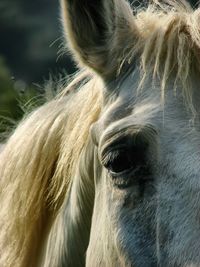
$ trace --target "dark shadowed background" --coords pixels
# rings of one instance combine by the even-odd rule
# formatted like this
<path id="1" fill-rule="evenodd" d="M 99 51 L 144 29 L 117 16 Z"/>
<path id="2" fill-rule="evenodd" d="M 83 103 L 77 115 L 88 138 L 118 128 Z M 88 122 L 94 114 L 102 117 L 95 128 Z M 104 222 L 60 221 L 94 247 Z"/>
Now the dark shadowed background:
<path id="1" fill-rule="evenodd" d="M 50 76 L 57 77 L 59 73 L 71 74 L 75 71 L 75 67 L 67 54 L 63 53 L 62 44 L 62 30 L 59 11 L 59 0 L 36 0 L 32 1 L 26 0 L 0 0 L 0 142 L 4 140 L 5 133 L 16 124 L 16 121 L 20 120 L 24 113 L 28 110 L 44 102 L 44 92 L 43 87 L 44 81 L 50 79 Z M 197 5 L 197 0 L 189 0 L 193 6 Z M 141 4 L 142 1 L 136 0 L 133 5 Z"/>
<path id="2" fill-rule="evenodd" d="M 24 0 L 0 0 L 0 90 L 0 133 L 6 132 L 11 127 L 21 118 L 26 110 L 31 106 L 38 105 L 43 102 L 43 85 L 45 80 L 49 80 L 50 76 L 57 77 L 59 73 L 67 73 L 71 74 L 75 71 L 75 67 L 67 54 L 63 53 L 62 44 L 62 30 L 59 11 L 59 0 L 36 0 L 32 1 Z M 4 134 L 0 139 L 4 139 Z"/>
<path id="3" fill-rule="evenodd" d="M 10 1 L 6 0 L 0 0 L 0 32 L 1 36 L 0 49 L 0 53 L 8 67 L 9 67 L 14 78 L 22 80 L 29 84 L 33 82 L 37 83 L 42 81 L 43 77 L 48 77 L 48 73 L 52 71 L 58 71 L 62 68 L 67 68 L 69 72 L 73 71 L 72 63 L 67 61 L 65 57 L 59 57 L 60 43 L 61 45 L 62 30 L 59 12 L 59 0 L 36 0 L 32 1 L 22 0 L 14 0 Z"/>

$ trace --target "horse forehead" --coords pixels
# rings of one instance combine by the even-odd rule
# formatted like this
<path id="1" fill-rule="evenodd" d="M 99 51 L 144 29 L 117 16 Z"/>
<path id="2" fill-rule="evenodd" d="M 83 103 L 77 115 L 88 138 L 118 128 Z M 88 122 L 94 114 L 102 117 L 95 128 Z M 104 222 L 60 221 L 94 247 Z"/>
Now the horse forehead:
<path id="1" fill-rule="evenodd" d="M 140 81 L 138 72 L 137 70 L 132 73 L 126 76 L 126 78 L 122 78 L 121 80 L 117 80 L 107 85 L 107 89 L 106 96 L 105 105 L 102 117 L 106 124 L 111 122 L 128 116 L 134 113 L 140 115 L 142 118 L 142 114 L 149 113 L 154 113 L 160 109 L 160 89 L 155 87 L 150 86 L 151 82 L 144 87 L 140 89 L 139 86 Z"/>
<path id="2" fill-rule="evenodd" d="M 114 103 L 108 108 L 104 114 L 101 119 L 101 125 L 102 123 L 104 129 L 107 128 L 126 128 L 134 124 L 135 125 L 155 124 L 157 120 L 157 122 L 161 120 L 162 116 L 162 106 L 160 102 L 155 100 L 157 99 L 155 98 L 151 98 L 146 101 L 136 102 L 130 103 L 130 101 L 123 101 L 121 100 Z"/>
<path id="3" fill-rule="evenodd" d="M 127 77 L 129 78 L 119 84 L 119 88 L 115 87 L 112 91 L 108 92 L 107 96 L 108 98 L 108 104 L 105 105 L 100 121 L 103 128 L 107 128 L 109 126 L 114 123 L 126 123 L 127 120 L 130 123 L 139 124 L 143 124 L 148 123 L 152 120 L 159 120 L 162 116 L 163 107 L 161 99 L 160 88 L 152 88 L 148 85 L 141 89 L 138 89 L 138 84 L 136 83 L 134 78 L 132 83 L 132 77 Z M 109 100 L 112 99 L 112 101 Z"/>
<path id="4" fill-rule="evenodd" d="M 162 91 L 160 87 L 149 78 L 149 81 L 144 84 L 142 88 L 140 88 L 140 78 L 139 71 L 136 69 L 134 72 L 126 76 L 126 78 L 119 81 L 112 82 L 109 86 L 107 94 L 108 102 L 110 104 L 105 104 L 104 110 L 100 119 L 104 128 L 107 127 L 114 122 L 121 121 L 123 124 L 123 119 L 132 120 L 133 123 L 145 124 L 153 120 L 155 124 L 157 122 L 169 124 L 178 123 L 176 122 L 187 124 L 189 119 L 190 121 L 193 115 L 189 113 L 186 104 L 181 88 L 179 88 L 175 91 L 173 87 L 174 86 L 173 81 L 169 81 L 164 93 Z M 164 95 L 162 98 L 162 94 Z"/>
<path id="5" fill-rule="evenodd" d="M 96 124 L 97 127 L 94 127 L 94 132 L 96 137 L 97 143 L 105 144 L 103 140 L 109 136 L 114 136 L 116 134 L 121 132 L 123 134 L 124 130 L 134 127 L 141 129 L 146 126 L 152 128 L 158 133 L 160 141 L 162 140 L 162 147 L 180 146 L 181 144 L 180 140 L 185 140 L 185 136 L 187 136 L 191 130 L 191 123 L 192 115 L 187 112 L 187 109 L 183 101 L 178 96 L 174 97 L 173 92 L 166 92 L 165 103 L 162 102 L 160 94 L 156 94 L 156 90 L 151 90 L 149 87 L 149 94 L 143 93 L 139 96 L 129 97 L 130 98 L 124 97 L 124 94 L 119 94 L 113 103 L 107 106 Z M 179 137 L 174 143 L 174 136 Z M 192 139 L 192 134 L 190 134 L 190 135 Z"/>

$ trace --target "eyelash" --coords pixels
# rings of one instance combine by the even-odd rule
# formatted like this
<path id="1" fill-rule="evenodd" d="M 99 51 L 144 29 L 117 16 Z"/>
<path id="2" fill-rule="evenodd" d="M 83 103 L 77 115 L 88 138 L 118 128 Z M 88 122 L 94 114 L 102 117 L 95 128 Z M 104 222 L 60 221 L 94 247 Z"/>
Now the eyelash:
<path id="1" fill-rule="evenodd" d="M 103 163 L 104 167 L 108 169 L 111 173 L 121 173 L 126 172 L 131 169 L 132 169 L 132 166 L 134 163 L 130 156 L 130 152 L 125 150 L 126 149 L 119 149 L 121 150 L 116 150 L 108 153 L 104 159 L 102 163 Z"/>

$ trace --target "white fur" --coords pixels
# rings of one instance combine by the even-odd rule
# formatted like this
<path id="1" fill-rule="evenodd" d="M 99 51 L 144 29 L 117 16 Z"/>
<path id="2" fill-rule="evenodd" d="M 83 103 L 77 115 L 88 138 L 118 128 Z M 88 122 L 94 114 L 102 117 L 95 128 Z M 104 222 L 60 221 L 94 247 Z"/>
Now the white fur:
<path id="1" fill-rule="evenodd" d="M 99 1 L 99 5 L 91 1 L 62 0 L 62 10 L 64 27 L 71 50 L 79 65 L 83 66 L 88 70 L 78 75 L 60 95 L 31 114 L 23 120 L 8 141 L 0 155 L 0 267 L 7 267 L 80 267 L 85 265 L 89 267 L 139 267 L 159 266 L 164 267 L 200 267 L 200 221 L 200 176 L 199 98 L 200 70 L 199 57 L 200 41 L 199 10 L 193 11 L 184 0 L 154 2 L 145 10 L 137 9 L 134 15 L 127 1 Z M 113 143 L 117 140 L 124 149 L 130 146 L 133 152 L 139 136 L 149 147 L 143 151 L 150 173 L 136 173 L 137 168 L 142 170 L 144 166 L 135 166 L 131 173 L 120 174 L 120 182 L 130 178 L 132 182 L 130 187 L 121 189 L 115 185 L 116 181 L 103 164 L 104 152 L 112 154 L 116 147 Z"/>

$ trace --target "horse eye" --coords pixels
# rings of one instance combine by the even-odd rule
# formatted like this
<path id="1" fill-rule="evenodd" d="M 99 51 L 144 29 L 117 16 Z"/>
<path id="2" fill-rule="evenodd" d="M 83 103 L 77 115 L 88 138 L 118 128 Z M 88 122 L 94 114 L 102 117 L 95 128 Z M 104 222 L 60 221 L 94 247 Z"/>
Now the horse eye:
<path id="1" fill-rule="evenodd" d="M 125 172 L 129 172 L 134 169 L 134 170 L 138 170 L 138 168 L 140 168 L 146 165 L 146 159 L 147 149 L 148 145 L 144 142 L 138 142 L 133 145 L 128 146 L 124 146 L 120 148 L 112 150 L 111 150 L 103 156 L 102 161 L 103 164 L 105 168 L 107 168 L 109 172 L 113 175 L 121 174 Z"/>
<path id="2" fill-rule="evenodd" d="M 110 152 L 106 157 L 104 161 L 104 166 L 112 173 L 121 173 L 128 170 L 132 169 L 132 168 L 134 164 L 133 159 L 131 156 L 131 155 L 130 151 L 122 149 L 112 152 Z"/>

